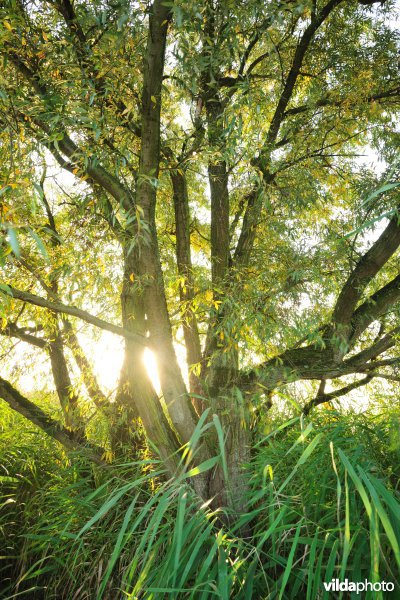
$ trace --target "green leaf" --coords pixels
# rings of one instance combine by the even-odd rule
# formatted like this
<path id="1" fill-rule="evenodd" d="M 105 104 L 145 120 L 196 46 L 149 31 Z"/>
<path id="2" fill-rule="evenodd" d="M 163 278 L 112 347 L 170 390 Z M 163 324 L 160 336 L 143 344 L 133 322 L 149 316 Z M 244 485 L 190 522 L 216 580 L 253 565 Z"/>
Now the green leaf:
<path id="1" fill-rule="evenodd" d="M 36 183 L 37 182 L 33 182 L 33 185 L 39 196 L 41 200 L 45 197 L 44 196 L 43 189 L 41 185 Z"/>
<path id="2" fill-rule="evenodd" d="M 291 573 L 294 557 L 298 542 L 301 528 L 303 524 L 303 519 L 301 519 L 297 526 L 294 538 L 292 544 L 288 559 L 284 573 L 282 578 L 282 582 L 280 586 L 280 590 L 278 598 L 281 600 L 283 596 L 285 590 Z"/>
<path id="3" fill-rule="evenodd" d="M 17 258 L 19 258 L 21 253 L 20 251 L 20 247 L 16 230 L 12 227 L 8 227 L 8 237 L 10 246 L 13 252 Z"/>
<path id="4" fill-rule="evenodd" d="M 294 476 L 301 465 L 305 463 L 314 450 L 321 440 L 323 434 L 319 432 L 303 452 L 292 471 L 285 480 L 280 487 L 277 493 L 280 494 L 289 482 Z"/>
<path id="5" fill-rule="evenodd" d="M 363 202 L 361 206 L 363 207 L 370 203 L 370 202 L 381 194 L 397 187 L 400 185 L 400 182 L 395 182 L 393 183 L 389 183 L 384 185 L 378 189 L 376 190 L 366 198 Z"/>
<path id="6" fill-rule="evenodd" d="M 37 246 L 39 251 L 46 260 L 50 259 L 49 258 L 47 251 L 42 240 L 33 229 L 29 228 L 28 227 L 28 232 L 35 242 Z"/>
<path id="7" fill-rule="evenodd" d="M 370 493 L 371 498 L 377 513 L 381 521 L 391 545 L 398 565 L 400 569 L 400 552 L 399 541 L 396 536 L 389 518 L 380 500 L 377 492 L 374 486 L 362 468 L 358 466 L 358 470 Z"/>
<path id="8" fill-rule="evenodd" d="M 217 456 L 209 459 L 208 459 L 199 465 L 189 470 L 184 476 L 184 478 L 194 477 L 195 476 L 211 469 L 212 468 L 219 462 L 220 458 L 221 457 Z"/>
<path id="9" fill-rule="evenodd" d="M 344 236 L 343 235 L 344 239 L 351 237 L 364 230 L 369 228 L 372 224 L 382 220 L 383 219 L 392 217 L 395 213 L 396 212 L 393 208 L 392 210 L 386 212 L 374 218 L 369 220 L 359 227 Z"/>
<path id="10" fill-rule="evenodd" d="M 227 463 L 225 451 L 225 445 L 224 434 L 221 422 L 217 414 L 213 414 L 213 420 L 217 433 L 218 440 L 222 465 L 224 476 L 225 482 L 228 483 L 229 476 Z"/>

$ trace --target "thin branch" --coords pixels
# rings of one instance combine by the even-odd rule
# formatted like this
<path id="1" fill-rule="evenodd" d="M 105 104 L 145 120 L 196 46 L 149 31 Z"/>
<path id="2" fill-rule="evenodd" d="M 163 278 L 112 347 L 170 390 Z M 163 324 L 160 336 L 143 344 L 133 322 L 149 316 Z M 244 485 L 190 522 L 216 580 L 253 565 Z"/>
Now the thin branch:
<path id="1" fill-rule="evenodd" d="M 14 337 L 37 347 L 41 349 L 46 349 L 49 343 L 49 341 L 42 338 L 39 338 L 27 332 L 26 328 L 20 328 L 14 323 L 9 322 L 5 328 L 0 329 L 0 335 L 4 335 L 10 337 Z"/>
<path id="2" fill-rule="evenodd" d="M 304 58 L 314 36 L 318 29 L 324 22 L 330 14 L 343 0 L 330 0 L 314 18 L 305 30 L 297 46 L 290 71 L 287 78 L 270 125 L 264 147 L 261 153 L 260 158 L 265 152 L 269 152 L 271 145 L 276 139 L 288 104 L 292 96 L 303 62 Z M 263 160 L 258 160 L 258 161 L 262 167 Z"/>
<path id="3" fill-rule="evenodd" d="M 98 409 L 103 409 L 108 403 L 107 398 L 100 388 L 99 384 L 87 357 L 80 344 L 77 336 L 70 322 L 64 317 L 62 320 L 66 339 L 66 343 L 71 349 L 75 361 L 81 373 L 83 382 L 90 397 Z"/>
<path id="4" fill-rule="evenodd" d="M 400 376 L 391 375 L 373 371 L 370 371 L 368 372 L 371 377 L 377 378 L 381 378 L 386 379 L 390 381 L 400 382 Z"/>
<path id="5" fill-rule="evenodd" d="M 396 337 L 400 332 L 400 327 L 397 327 L 389 332 L 383 337 L 378 340 L 369 347 L 346 360 L 343 364 L 346 365 L 357 368 L 367 366 L 367 362 L 380 355 L 384 352 L 395 346 L 396 342 Z"/>
<path id="6" fill-rule="evenodd" d="M 268 17 L 262 22 L 260 26 L 256 31 L 250 41 L 242 56 L 238 73 L 239 75 L 243 74 L 247 61 L 253 49 L 260 39 L 262 35 L 268 28 L 272 23 L 272 18 Z M 249 70 L 246 71 L 249 72 Z"/>
<path id="7" fill-rule="evenodd" d="M 342 98 L 338 100 L 334 100 L 329 96 L 322 98 L 316 102 L 306 104 L 288 109 L 284 112 L 284 118 L 300 114 L 323 107 L 338 107 L 342 105 L 346 102 L 348 102 L 348 98 Z M 380 93 L 371 95 L 365 98 L 364 102 L 369 103 L 390 98 L 393 98 L 398 101 L 400 97 L 400 86 L 395 87 Z"/>
<path id="8" fill-rule="evenodd" d="M 110 323 L 87 312 L 74 306 L 66 305 L 60 302 L 55 302 L 16 288 L 12 286 L 9 286 L 13 297 L 28 303 L 45 308 L 54 312 L 61 314 L 67 314 L 80 319 L 99 328 L 134 341 L 146 347 L 151 347 L 151 340 L 143 335 L 137 334 L 121 327 Z"/>
<path id="9" fill-rule="evenodd" d="M 270 183 L 274 176 L 269 171 L 270 156 L 277 139 L 281 124 L 284 118 L 285 111 L 293 93 L 306 53 L 316 32 L 329 15 L 343 0 L 330 0 L 312 20 L 310 24 L 305 30 L 297 46 L 290 70 L 285 82 L 267 133 L 266 139 L 258 157 L 253 159 L 252 165 L 259 168 L 263 174 L 265 183 Z M 235 255 L 236 260 L 240 261 L 247 260 L 251 252 L 254 242 L 256 229 L 259 221 L 262 207 L 262 201 L 256 202 L 257 196 L 260 201 L 259 189 L 253 191 L 253 201 L 248 203 L 243 220 L 243 225 Z"/>
<path id="10" fill-rule="evenodd" d="M 328 393 L 321 393 L 317 393 L 316 397 L 305 404 L 302 411 L 304 415 L 308 415 L 313 408 L 323 403 L 325 403 L 337 398 L 345 395 L 356 389 L 365 385 L 369 383 L 373 378 L 373 374 L 368 374 L 365 378 L 343 387 L 335 391 Z"/>
<path id="11" fill-rule="evenodd" d="M 78 168 L 92 178 L 95 182 L 106 190 L 118 201 L 122 202 L 125 210 L 130 210 L 133 205 L 133 200 L 129 191 L 121 183 L 116 177 L 109 173 L 100 165 L 92 159 L 88 161 L 87 166 L 82 162 L 81 157 L 84 154 L 68 135 L 66 131 L 61 128 L 58 132 L 61 138 L 55 147 L 54 142 L 46 141 L 42 141 L 54 154 L 60 165 L 69 170 L 74 170 L 74 166 Z M 41 99 L 45 100 L 52 95 L 45 85 L 37 72 L 32 69 L 16 54 L 12 52 L 4 53 L 22 75 Z M 31 115 L 28 119 L 36 124 L 50 139 L 51 132 L 49 126 L 39 118 Z M 58 150 L 58 148 L 71 162 L 65 161 Z"/>

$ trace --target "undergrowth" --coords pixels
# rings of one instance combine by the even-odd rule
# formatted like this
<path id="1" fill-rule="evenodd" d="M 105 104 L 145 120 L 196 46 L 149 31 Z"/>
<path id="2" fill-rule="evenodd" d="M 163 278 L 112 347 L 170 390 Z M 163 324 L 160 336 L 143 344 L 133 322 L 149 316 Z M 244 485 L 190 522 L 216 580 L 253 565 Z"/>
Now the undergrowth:
<path id="1" fill-rule="evenodd" d="M 3 431 L 0 445 L 1 485 L 0 531 L 2 598 L 92 600 L 184 598 L 199 599 L 323 599 L 347 596 L 325 591 L 323 582 L 335 578 L 356 581 L 392 581 L 399 591 L 400 541 L 399 445 L 394 442 L 395 417 L 320 412 L 311 420 L 293 419 L 284 423 L 276 423 L 270 434 L 258 437 L 252 449 L 252 459 L 246 467 L 249 482 L 248 512 L 232 520 L 199 501 L 189 484 L 192 473 L 185 471 L 175 480 L 165 481 L 159 462 L 146 460 L 103 467 L 93 467 L 78 456 L 66 456 L 59 446 L 6 411 L 2 413 Z M 381 593 L 372 592 L 364 598 L 385 598 Z"/>

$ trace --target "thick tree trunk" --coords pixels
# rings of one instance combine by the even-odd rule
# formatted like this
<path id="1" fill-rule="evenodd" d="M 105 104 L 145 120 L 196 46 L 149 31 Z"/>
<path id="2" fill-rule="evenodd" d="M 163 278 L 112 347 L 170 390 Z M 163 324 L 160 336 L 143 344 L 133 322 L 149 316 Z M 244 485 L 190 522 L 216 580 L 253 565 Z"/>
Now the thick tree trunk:
<path id="1" fill-rule="evenodd" d="M 156 392 L 144 367 L 144 347 L 132 340 L 125 339 L 125 356 L 117 398 L 117 402 L 127 413 L 127 426 L 135 426 L 135 420 L 140 416 L 147 435 L 157 448 L 171 471 L 175 471 L 177 464 L 177 459 L 171 456 L 180 447 L 168 423 Z M 124 252 L 124 272 L 121 299 L 122 319 L 124 328 L 130 331 L 144 335 L 147 333 L 143 303 L 143 291 L 140 286 L 140 272 L 138 268 L 137 248 L 130 251 L 128 247 Z M 117 435 L 113 435 L 116 442 L 121 442 L 121 431 L 117 428 Z"/>
<path id="2" fill-rule="evenodd" d="M 224 433 L 224 451 L 221 463 L 215 470 L 210 479 L 209 488 L 209 495 L 213 498 L 213 507 L 227 507 L 232 516 L 245 511 L 248 498 L 248 484 L 245 467 L 250 457 L 251 434 L 243 405 L 239 404 L 235 397 L 218 398 L 216 402 L 219 408 L 219 416 Z"/>
<path id="3" fill-rule="evenodd" d="M 143 74 L 141 145 L 136 203 L 143 211 L 143 217 L 148 227 L 148 235 L 143 240 L 144 232 L 137 231 L 140 243 L 140 271 L 145 278 L 144 285 L 144 298 L 148 328 L 153 347 L 157 349 L 157 358 L 160 381 L 163 394 L 173 426 L 182 442 L 188 442 L 196 426 L 196 417 L 188 396 L 175 353 L 164 288 L 155 219 L 156 199 L 156 185 L 159 172 L 160 150 L 160 133 L 161 93 L 167 30 L 172 15 L 169 7 L 159 0 L 155 0 L 152 6 L 149 21 L 149 33 L 146 54 L 144 59 Z"/>

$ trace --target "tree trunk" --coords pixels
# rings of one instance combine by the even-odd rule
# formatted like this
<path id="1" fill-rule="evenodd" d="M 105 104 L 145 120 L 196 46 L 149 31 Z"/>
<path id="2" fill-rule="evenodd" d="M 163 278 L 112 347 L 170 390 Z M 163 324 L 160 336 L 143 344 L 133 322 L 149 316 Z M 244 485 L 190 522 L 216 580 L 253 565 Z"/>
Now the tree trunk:
<path id="1" fill-rule="evenodd" d="M 64 347 L 61 333 L 59 327 L 56 315 L 53 320 L 53 330 L 51 334 L 52 339 L 49 343 L 48 347 L 53 377 L 66 425 L 74 431 L 84 439 L 84 426 L 81 418 L 79 414 L 78 399 L 73 388 L 64 352 Z"/>
<path id="2" fill-rule="evenodd" d="M 155 216 L 157 194 L 156 189 L 159 172 L 160 148 L 161 93 L 167 30 L 172 15 L 170 9 L 161 0 L 155 0 L 152 6 L 149 22 L 149 33 L 143 67 L 141 143 L 138 179 L 136 195 L 136 202 L 143 212 L 143 218 L 148 228 L 148 233 L 138 230 L 140 271 L 145 278 L 144 285 L 144 298 L 148 328 L 153 346 L 156 350 L 159 375 L 163 394 L 174 429 L 183 443 L 188 442 L 196 426 L 196 416 L 188 395 L 176 357 L 166 300 L 158 243 Z M 206 454 L 204 448 L 199 454 L 200 459 Z"/>
<path id="3" fill-rule="evenodd" d="M 251 434 L 243 405 L 234 396 L 223 398 L 218 398 L 219 416 L 224 433 L 224 439 L 225 469 L 223 464 L 224 458 L 211 476 L 209 486 L 210 497 L 213 497 L 213 508 L 224 507 L 228 508 L 232 516 L 245 511 L 247 503 L 248 482 L 244 468 L 250 457 L 250 450 Z"/>
<path id="4" fill-rule="evenodd" d="M 175 471 L 177 464 L 177 459 L 170 456 L 178 449 L 179 445 L 168 423 L 156 392 L 145 369 L 143 358 L 144 352 L 143 346 L 132 340 L 125 339 L 125 354 L 117 398 L 117 403 L 127 411 L 127 427 L 140 416 L 147 435 L 156 446 L 171 471 Z M 135 333 L 146 334 L 146 324 L 143 306 L 143 291 L 140 286 L 140 272 L 138 268 L 138 249 L 131 249 L 129 247 L 124 250 L 124 272 L 121 299 L 122 319 L 124 328 Z M 118 443 L 122 442 L 121 436 L 122 432 L 117 429 L 119 440 L 114 440 Z"/>
<path id="5" fill-rule="evenodd" d="M 179 289 L 181 306 L 184 308 L 182 316 L 184 337 L 187 356 L 188 373 L 190 390 L 193 394 L 204 395 L 203 387 L 196 371 L 192 367 L 197 364 L 200 369 L 202 355 L 197 320 L 191 304 L 194 298 L 194 291 L 191 256 L 190 239 L 190 220 L 189 203 L 186 178 L 185 174 L 180 170 L 171 170 L 170 175 L 173 188 L 173 195 L 176 231 L 176 253 L 178 272 L 181 278 Z M 200 398 L 193 398 L 193 405 L 200 416 L 206 407 Z"/>

